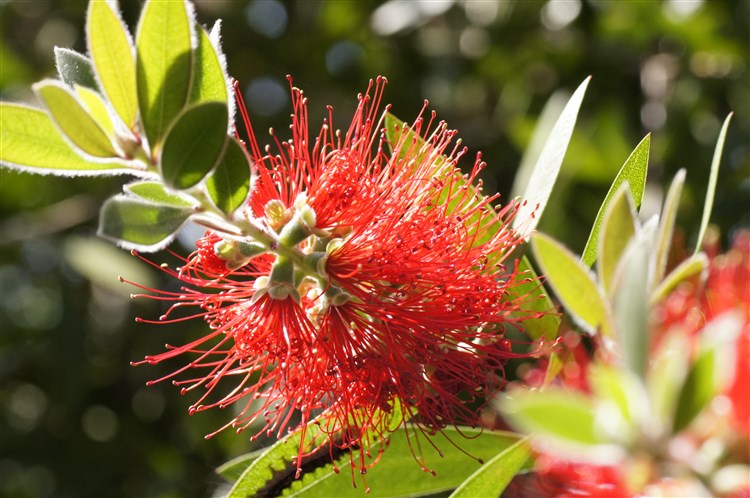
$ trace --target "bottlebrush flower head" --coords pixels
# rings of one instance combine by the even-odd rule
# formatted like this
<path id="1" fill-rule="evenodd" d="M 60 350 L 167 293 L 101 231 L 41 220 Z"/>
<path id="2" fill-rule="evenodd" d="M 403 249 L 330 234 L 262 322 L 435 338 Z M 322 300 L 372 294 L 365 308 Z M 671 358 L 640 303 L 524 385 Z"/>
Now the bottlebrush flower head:
<path id="1" fill-rule="evenodd" d="M 377 79 L 360 98 L 354 117 L 345 133 L 332 130 L 332 111 L 316 137 L 309 137 L 306 100 L 302 91 L 292 87 L 293 112 L 290 141 L 275 140 L 275 149 L 260 149 L 246 113 L 242 111 L 249 137 L 247 148 L 254 162 L 254 181 L 244 219 L 237 222 L 247 236 L 208 232 L 180 269 L 164 269 L 187 285 L 179 294 L 153 290 L 150 297 L 174 301 L 172 309 L 193 306 L 211 328 L 205 337 L 143 360 L 154 364 L 179 355 L 189 356 L 186 366 L 167 376 L 186 391 L 203 391 L 191 411 L 234 405 L 237 415 L 225 426 L 278 436 L 302 428 L 319 414 L 326 440 L 301 446 L 297 462 L 326 443 L 332 448 L 360 448 L 357 466 L 364 473 L 373 449 L 406 420 L 416 421 L 416 434 L 430 435 L 451 424 L 475 424 L 484 401 L 503 385 L 503 364 L 515 354 L 505 334 L 506 325 L 531 316 L 520 312 L 527 297 L 515 291 L 524 276 L 507 259 L 523 238 L 509 227 L 518 204 L 497 209 L 491 204 L 498 196 L 485 196 L 475 182 L 484 165 L 478 155 L 469 174 L 463 174 L 457 164 L 466 151 L 455 138 L 456 132 L 423 111 L 410 127 L 400 123 L 389 129 L 380 105 L 385 79 Z M 414 457 L 425 466 L 418 449 Z M 292 421 L 295 410 L 302 416 Z"/>

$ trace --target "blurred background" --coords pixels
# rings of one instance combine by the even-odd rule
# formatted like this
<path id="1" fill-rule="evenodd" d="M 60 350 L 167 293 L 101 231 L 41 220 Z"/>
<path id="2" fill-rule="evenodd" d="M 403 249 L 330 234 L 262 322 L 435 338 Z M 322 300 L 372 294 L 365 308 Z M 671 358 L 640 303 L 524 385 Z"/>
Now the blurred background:
<path id="1" fill-rule="evenodd" d="M 554 195 L 539 227 L 580 253 L 606 190 L 631 151 L 647 133 L 652 133 L 648 193 L 643 210 L 653 212 L 667 183 L 680 168 L 687 168 L 687 184 L 678 221 L 688 246 L 695 240 L 714 146 L 722 121 L 731 110 L 735 113 L 726 144 L 713 219 L 726 239 L 733 229 L 750 225 L 750 111 L 748 85 L 750 1 L 744 0 L 597 1 L 445 0 L 416 1 L 196 0 L 197 19 L 210 27 L 219 17 L 230 74 L 240 81 L 260 143 L 266 143 L 264 130 L 272 125 L 282 138 L 288 127 L 290 107 L 287 73 L 309 98 L 312 131 L 321 123 L 327 104 L 334 106 L 334 125 L 346 129 L 358 95 L 377 74 L 389 78 L 385 99 L 402 120 L 412 121 L 427 98 L 439 117 L 458 130 L 472 157 L 480 149 L 488 165 L 484 178 L 486 192 L 511 196 L 516 171 L 547 100 L 562 100 L 589 75 L 593 75 Z M 145 382 L 170 373 L 170 365 L 131 367 L 130 362 L 161 351 L 165 342 L 180 343 L 206 329 L 200 320 L 178 326 L 134 324 L 134 316 L 156 318 L 163 312 L 155 301 L 129 299 L 134 289 L 117 282 L 117 274 L 154 287 L 175 287 L 159 272 L 95 236 L 97 208 L 105 198 L 119 191 L 124 179 L 64 179 L 26 175 L 0 170 L 0 495 L 9 497 L 46 496 L 205 497 L 221 491 L 214 467 L 254 448 L 247 435 L 224 432 L 208 442 L 202 438 L 230 418 L 221 412 L 187 415 L 188 400 L 167 382 L 147 389 Z M 85 51 L 84 26 L 86 1 L 0 0 L 0 95 L 3 100 L 35 102 L 29 84 L 54 74 L 54 45 Z M 134 31 L 141 2 L 121 1 L 126 21 Z M 175 242 L 173 250 L 186 255 L 192 248 Z"/>

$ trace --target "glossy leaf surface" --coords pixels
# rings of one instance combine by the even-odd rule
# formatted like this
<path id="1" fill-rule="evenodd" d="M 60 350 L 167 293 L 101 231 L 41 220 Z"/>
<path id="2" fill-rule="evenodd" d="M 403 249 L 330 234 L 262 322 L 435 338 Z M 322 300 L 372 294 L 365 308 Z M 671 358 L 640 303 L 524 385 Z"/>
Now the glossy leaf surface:
<path id="1" fill-rule="evenodd" d="M 116 112 L 127 126 L 132 129 L 135 125 L 138 112 L 136 77 L 133 44 L 129 32 L 117 13 L 112 8 L 108 2 L 100 1 L 90 1 L 88 10 L 86 31 L 88 47 L 99 83 L 104 93 Z"/>
<path id="2" fill-rule="evenodd" d="M 226 132 L 227 109 L 225 104 L 213 102 L 196 105 L 185 110 L 177 119 L 165 138 L 159 163 L 165 184 L 174 189 L 187 189 L 199 183 L 216 165 L 222 156 L 228 138 Z"/>

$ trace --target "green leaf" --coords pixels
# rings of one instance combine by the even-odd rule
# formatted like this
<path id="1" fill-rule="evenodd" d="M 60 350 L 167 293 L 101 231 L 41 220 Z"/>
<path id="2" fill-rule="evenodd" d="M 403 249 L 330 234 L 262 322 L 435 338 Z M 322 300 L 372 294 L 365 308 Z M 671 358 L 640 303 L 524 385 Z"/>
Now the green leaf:
<path id="1" fill-rule="evenodd" d="M 83 103 L 91 116 L 107 135 L 111 137 L 116 136 L 115 126 L 111 118 L 106 104 L 98 92 L 87 87 L 75 84 L 74 89 L 79 98 Z"/>
<path id="2" fill-rule="evenodd" d="M 48 109 L 53 119 L 67 139 L 82 151 L 92 156 L 104 158 L 117 157 L 118 153 L 115 149 L 109 137 L 74 94 L 63 84 L 55 80 L 44 80 L 32 86 L 34 90 Z"/>
<path id="3" fill-rule="evenodd" d="M 601 221 L 601 233 L 598 241 L 600 246 L 597 261 L 598 276 L 606 295 L 610 295 L 613 289 L 612 281 L 622 254 L 628 243 L 635 233 L 636 225 L 635 212 L 629 186 L 622 184 L 610 198 Z"/>
<path id="4" fill-rule="evenodd" d="M 513 227 L 522 230 L 529 235 L 533 232 L 545 208 L 563 161 L 575 124 L 577 117 L 590 77 L 587 77 L 574 93 L 568 102 L 548 138 L 531 175 L 522 198 L 523 203 L 514 219 Z"/>
<path id="5" fill-rule="evenodd" d="M 598 212 L 592 229 L 583 252 L 582 260 L 587 266 L 591 266 L 597 258 L 598 242 L 599 234 L 602 229 L 604 215 L 609 204 L 613 199 L 615 194 L 623 183 L 627 181 L 636 208 L 640 206 L 646 182 L 650 143 L 650 133 L 638 144 L 618 173 L 603 202 Z"/>
<path id="6" fill-rule="evenodd" d="M 199 202 L 195 199 L 186 195 L 168 191 L 162 183 L 154 181 L 141 181 L 128 184 L 124 186 L 125 191 L 147 202 L 160 205 L 185 208 L 190 208 L 195 207 Z"/>
<path id="7" fill-rule="evenodd" d="M 159 160 L 160 171 L 166 185 L 175 189 L 187 189 L 199 183 L 216 165 L 221 158 L 228 140 L 226 133 L 227 108 L 224 103 L 210 102 L 195 105 L 186 109 L 175 121 L 166 136 Z"/>
<path id="8" fill-rule="evenodd" d="M 206 180 L 206 188 L 214 204 L 226 214 L 231 215 L 245 203 L 250 190 L 251 172 L 250 162 L 242 145 L 234 138 L 230 137 L 227 143 L 223 158 Z"/>
<path id="9" fill-rule="evenodd" d="M 724 313 L 707 324 L 700 333 L 699 348 L 695 359 L 689 368 L 686 378 L 677 401 L 677 408 L 674 418 L 673 433 L 677 434 L 688 426 L 710 403 L 714 397 L 726 389 L 728 381 L 732 379 L 732 370 L 736 362 L 736 340 L 744 323 L 738 310 L 734 312 Z"/>
<path id="10" fill-rule="evenodd" d="M 612 333 L 608 305 L 590 270 L 581 263 L 577 257 L 555 240 L 541 233 L 535 233 L 531 239 L 531 246 L 536 259 L 547 281 L 563 305 L 569 312 L 574 321 L 586 331 L 593 334 L 600 327 L 603 334 L 607 335 Z"/>
<path id="11" fill-rule="evenodd" d="M 502 451 L 485 464 L 464 482 L 451 494 L 449 498 L 472 498 L 482 496 L 499 496 L 518 472 L 531 457 L 531 450 L 527 439 L 523 439 Z"/>
<path id="12" fill-rule="evenodd" d="M 525 148 L 515 176 L 511 193 L 511 198 L 516 198 L 521 196 L 526 187 L 543 148 L 556 122 L 560 116 L 570 96 L 569 93 L 562 90 L 558 90 L 552 94 L 545 104 L 537 120 L 530 142 Z"/>
<path id="13" fill-rule="evenodd" d="M 443 454 L 442 456 L 420 436 L 421 449 L 427 466 L 435 475 L 425 471 L 412 453 L 419 451 L 415 438 L 417 429 L 409 425 L 409 435 L 403 427 L 393 432 L 379 462 L 367 471 L 365 478 L 370 491 L 366 496 L 376 498 L 414 496 L 423 496 L 453 490 L 480 468 L 481 463 L 476 460 L 488 461 L 519 441 L 520 436 L 514 433 L 486 431 L 462 427 L 457 429 L 452 427 L 443 429 L 442 434 L 432 438 Z M 342 470 L 337 474 L 330 463 L 292 483 L 282 496 L 311 498 L 348 497 L 365 497 L 365 490 L 352 487 L 352 483 L 361 486 L 361 478 L 357 470 L 353 479 L 350 469 L 350 453 L 337 459 L 336 466 Z M 377 447 L 372 452 L 375 457 Z"/>
<path id="14" fill-rule="evenodd" d="M 57 70 L 61 80 L 65 83 L 71 86 L 76 85 L 80 85 L 94 90 L 98 90 L 98 86 L 95 78 L 93 65 L 91 59 L 73 50 L 56 46 L 54 49 L 56 65 Z"/>
<path id="15" fill-rule="evenodd" d="M 218 30 L 220 25 L 218 20 L 215 28 L 217 35 L 216 45 L 214 44 L 206 31 L 201 27 L 196 25 L 195 29 L 198 35 L 198 45 L 195 52 L 195 60 L 193 66 L 194 73 L 189 101 L 190 103 L 207 102 L 213 101 L 225 103 L 231 109 L 230 94 L 228 83 L 229 79 L 226 73 L 224 59 L 218 47 Z"/>
<path id="16" fill-rule="evenodd" d="M 66 176 L 85 176 L 123 174 L 125 173 L 137 175 L 144 173 L 120 161 L 108 161 L 96 162 L 85 159 L 76 153 L 62 137 L 49 116 L 42 110 L 16 104 L 1 102 L 0 107 L 0 133 L 3 137 L 0 141 L 0 163 L 7 167 L 32 173 L 51 174 Z"/>
<path id="17" fill-rule="evenodd" d="M 587 373 L 587 379 L 591 386 L 601 415 L 597 421 L 602 431 L 610 440 L 614 440 L 627 447 L 635 442 L 639 436 L 642 425 L 649 415 L 648 408 L 648 398 L 643 382 L 627 370 L 600 362 L 591 364 Z"/>
<path id="18" fill-rule="evenodd" d="M 99 1 L 90 1 L 88 10 L 86 32 L 87 30 L 88 51 L 91 56 L 101 89 L 122 121 L 131 129 L 135 127 L 138 111 L 134 51 L 131 37 L 125 25 L 109 2 Z"/>
<path id="19" fill-rule="evenodd" d="M 729 124 L 733 114 L 732 112 L 726 117 L 718 137 L 712 161 L 703 212 L 698 236 L 694 253 L 698 253 L 701 249 L 706 230 L 709 222 L 713 206 L 719 167 Z"/>
<path id="20" fill-rule="evenodd" d="M 622 346 L 625 362 L 632 372 L 643 378 L 646 374 L 649 349 L 648 318 L 648 285 L 649 257 L 652 252 L 651 240 L 647 232 L 641 231 L 630 242 L 624 252 L 613 280 L 613 293 L 614 319 Z"/>
<path id="21" fill-rule="evenodd" d="M 661 214 L 655 256 L 653 286 L 658 286 L 661 282 L 666 269 L 669 252 L 671 245 L 675 222 L 679 205 L 681 192 L 685 179 L 685 170 L 681 168 L 675 176 L 671 184 L 666 197 Z"/>
<path id="22" fill-rule="evenodd" d="M 192 213 L 191 209 L 184 207 L 162 206 L 128 196 L 118 195 L 106 201 L 103 206 L 100 215 L 98 235 L 115 242 L 122 247 L 147 252 L 157 251 L 167 246 L 173 239 Z"/>
<path id="23" fill-rule="evenodd" d="M 603 443 L 596 429 L 594 404 L 590 398 L 580 392 L 568 392 L 553 388 L 542 391 L 516 390 L 509 393 L 507 397 L 500 400 L 499 407 L 511 426 L 526 434 L 537 436 L 571 450 L 577 448 L 583 451 L 585 446 L 594 446 Z"/>
<path id="24" fill-rule="evenodd" d="M 238 456 L 221 465 L 216 469 L 216 473 L 224 478 L 231 483 L 236 482 L 244 472 L 253 462 L 264 454 L 267 450 L 266 447 L 258 450 Z"/>
<path id="25" fill-rule="evenodd" d="M 137 82 L 139 106 L 144 127 L 153 155 L 157 155 L 160 142 L 172 122 L 186 104 L 190 89 L 192 61 L 191 30 L 193 22 L 185 0 L 174 1 L 164 0 L 148 0 L 143 8 L 139 22 L 136 38 L 137 54 Z M 226 133 L 226 125 L 222 131 Z"/>
<path id="26" fill-rule="evenodd" d="M 527 316 L 531 313 L 544 313 L 540 316 L 527 319 L 522 322 L 522 328 L 532 340 L 536 340 L 542 337 L 552 342 L 557 338 L 560 322 L 560 318 L 544 286 L 531 265 L 525 254 L 518 260 L 518 271 L 525 274 L 524 278 L 520 280 L 511 290 L 516 297 L 526 296 L 522 302 L 521 307 L 523 311 L 514 313 L 514 316 Z"/>
<path id="27" fill-rule="evenodd" d="M 665 434 L 672 429 L 678 398 L 688 370 L 691 351 L 691 346 L 688 342 L 688 338 L 682 329 L 677 328 L 669 331 L 658 341 L 654 351 L 650 356 L 650 367 L 648 372 L 646 386 L 648 391 L 651 408 L 651 413 L 655 415 L 650 422 L 654 430 L 659 434 Z"/>
<path id="28" fill-rule="evenodd" d="M 701 274 L 708 268 L 709 262 L 708 257 L 703 253 L 699 252 L 690 256 L 690 257 L 683 261 L 666 276 L 654 291 L 651 296 L 651 305 L 667 297 L 672 290 L 681 282 L 695 275 Z"/>

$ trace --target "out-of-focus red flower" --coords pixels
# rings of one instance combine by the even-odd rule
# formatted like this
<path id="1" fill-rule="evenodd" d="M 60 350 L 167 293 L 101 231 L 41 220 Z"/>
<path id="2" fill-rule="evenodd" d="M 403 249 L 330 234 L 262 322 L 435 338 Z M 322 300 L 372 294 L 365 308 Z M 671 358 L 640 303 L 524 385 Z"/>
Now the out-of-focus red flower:
<path id="1" fill-rule="evenodd" d="M 635 495 L 627 489 L 622 469 L 615 466 L 600 466 L 557 459 L 548 455 L 540 455 L 536 460 L 534 472 L 526 475 L 520 474 L 513 480 L 502 495 L 507 498 L 628 498 Z"/>
<path id="2" fill-rule="evenodd" d="M 734 419 L 739 428 L 750 434 L 750 376 L 750 231 L 740 231 L 735 235 L 732 248 L 724 254 L 719 254 L 716 249 L 709 251 L 711 257 L 707 278 L 704 284 L 699 285 L 692 281 L 686 282 L 670 294 L 656 311 L 656 329 L 662 333 L 676 327 L 688 334 L 694 334 L 701 330 L 707 323 L 724 313 L 731 312 L 738 313 L 743 323 L 736 349 L 734 379 L 726 393 L 732 402 Z M 659 340 L 658 332 L 655 337 Z"/>
<path id="3" fill-rule="evenodd" d="M 189 306 L 210 325 L 211 332 L 193 342 L 145 359 L 152 364 L 180 355 L 192 356 L 187 365 L 168 376 L 184 389 L 204 392 L 191 411 L 232 405 L 240 412 L 228 425 L 240 431 L 260 421 L 260 433 L 286 434 L 325 411 L 327 423 L 323 424 L 330 446 L 361 448 L 358 465 L 363 472 L 373 436 L 382 440 L 406 418 L 416 421 L 419 433 L 427 435 L 450 424 L 475 422 L 486 398 L 502 386 L 504 362 L 515 354 L 504 334 L 507 323 L 529 318 L 518 314 L 526 298 L 514 291 L 523 276 L 505 260 L 522 239 L 510 226 L 517 205 L 495 210 L 480 188 L 471 185 L 484 165 L 478 156 L 469 175 L 462 174 L 456 162 L 467 152 L 454 143 L 455 132 L 420 115 L 410 128 L 396 131 L 397 140 L 388 141 L 379 107 L 384 81 L 379 79 L 360 99 L 354 118 L 346 133 L 333 132 L 330 116 L 315 139 L 308 134 L 306 98 L 293 87 L 292 140 L 276 142 L 276 152 L 261 152 L 247 118 L 248 150 L 254 161 L 254 179 L 246 219 L 273 241 L 253 252 L 241 244 L 258 246 L 256 242 L 207 233 L 182 268 L 168 271 L 188 285 L 180 292 L 152 291 L 152 298 L 175 301 L 170 313 Z M 300 449 L 299 460 L 325 442 Z M 301 421 L 291 421 L 294 411 L 301 413 Z"/>

